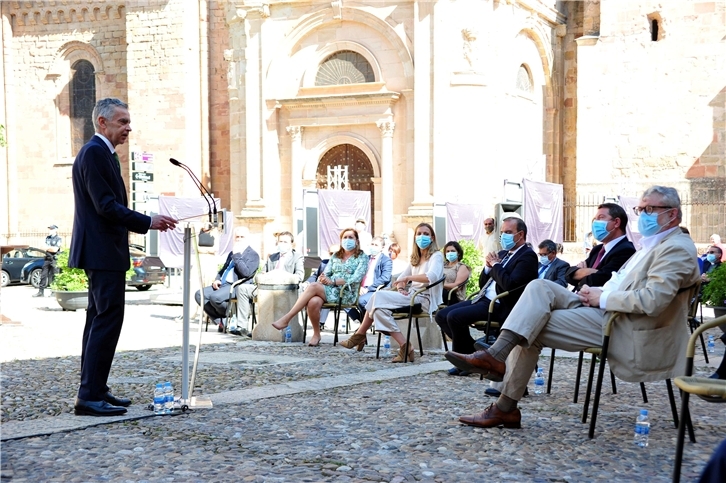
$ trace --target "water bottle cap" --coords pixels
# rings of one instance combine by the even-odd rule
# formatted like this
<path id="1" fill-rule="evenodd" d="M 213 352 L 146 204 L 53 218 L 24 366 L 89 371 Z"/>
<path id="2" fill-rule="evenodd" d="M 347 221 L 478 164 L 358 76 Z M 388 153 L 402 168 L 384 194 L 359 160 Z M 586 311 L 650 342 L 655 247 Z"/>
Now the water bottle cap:
<path id="1" fill-rule="evenodd" d="M 163 384 L 161 383 L 156 383 L 156 387 L 163 387 Z"/>
<path id="2" fill-rule="evenodd" d="M 641 415 L 647 416 L 648 414 L 648 410 L 644 409 L 641 409 L 640 412 Z"/>

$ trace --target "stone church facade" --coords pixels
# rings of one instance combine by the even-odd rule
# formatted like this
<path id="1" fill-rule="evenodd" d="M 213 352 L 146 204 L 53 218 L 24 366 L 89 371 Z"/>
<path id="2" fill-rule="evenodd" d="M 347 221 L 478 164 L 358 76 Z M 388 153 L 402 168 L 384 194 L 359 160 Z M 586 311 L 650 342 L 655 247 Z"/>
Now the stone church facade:
<path id="1" fill-rule="evenodd" d="M 349 187 L 370 192 L 374 233 L 390 233 L 406 246 L 416 223 L 431 220 L 435 205 L 447 202 L 470 203 L 491 207 L 502 199 L 503 181 L 527 179 L 563 184 L 565 197 L 634 195 L 653 183 L 672 184 L 693 197 L 726 195 L 726 1 L 675 0 L 622 2 L 533 0 L 286 1 L 150 0 L 2 1 L 2 50 L 0 110 L 8 144 L 0 152 L 0 184 L 8 188 L 0 203 L 0 230 L 10 242 L 22 232 L 42 230 L 51 222 L 70 228 L 73 200 L 69 175 L 75 152 L 92 133 L 89 116 L 94 101 L 111 95 L 129 101 L 134 132 L 119 152 L 128 187 L 134 189 L 132 171 L 140 161 L 130 153 L 153 153 L 153 184 L 135 187 L 156 194 L 194 196 L 196 191 L 184 173 L 167 162 L 170 156 L 188 164 L 241 223 L 249 224 L 260 245 L 269 251 L 274 231 L 297 231 L 304 206 L 303 191 L 325 187 L 327 167 L 347 166 Z"/>

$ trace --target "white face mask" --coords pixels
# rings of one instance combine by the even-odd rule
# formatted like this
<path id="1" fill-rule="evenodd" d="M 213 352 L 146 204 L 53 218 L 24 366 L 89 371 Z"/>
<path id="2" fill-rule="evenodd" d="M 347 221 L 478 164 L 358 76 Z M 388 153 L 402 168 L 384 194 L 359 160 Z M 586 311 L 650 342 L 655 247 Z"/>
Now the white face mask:
<path id="1" fill-rule="evenodd" d="M 284 254 L 288 253 L 291 249 L 291 243 L 287 242 L 278 242 L 278 249 L 280 253 L 284 255 Z"/>

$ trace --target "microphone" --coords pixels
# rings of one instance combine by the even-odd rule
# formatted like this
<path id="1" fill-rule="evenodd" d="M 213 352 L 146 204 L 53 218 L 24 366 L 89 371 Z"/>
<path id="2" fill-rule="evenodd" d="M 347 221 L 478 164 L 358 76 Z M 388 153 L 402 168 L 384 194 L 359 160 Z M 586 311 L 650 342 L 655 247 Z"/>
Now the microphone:
<path id="1" fill-rule="evenodd" d="M 216 204 L 213 197 L 190 168 L 184 164 L 173 158 L 169 158 L 169 162 L 175 166 L 180 167 L 186 170 L 203 196 L 208 206 L 208 210 L 209 222 L 217 226 L 218 222 Z"/>

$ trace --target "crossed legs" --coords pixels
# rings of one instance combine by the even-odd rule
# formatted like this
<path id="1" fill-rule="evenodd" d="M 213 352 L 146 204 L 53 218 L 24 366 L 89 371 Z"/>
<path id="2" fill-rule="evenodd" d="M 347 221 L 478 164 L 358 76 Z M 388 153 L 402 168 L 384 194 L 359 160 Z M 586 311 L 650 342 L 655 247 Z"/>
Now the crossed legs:
<path id="1" fill-rule="evenodd" d="M 314 333 L 308 345 L 314 346 L 319 344 L 321 338 L 320 331 L 320 310 L 326 299 L 324 287 L 320 282 L 313 282 L 300 295 L 290 311 L 272 324 L 273 327 L 279 330 L 285 329 L 289 324 L 293 317 L 297 315 L 303 308 L 307 307 L 308 314 Z"/>

